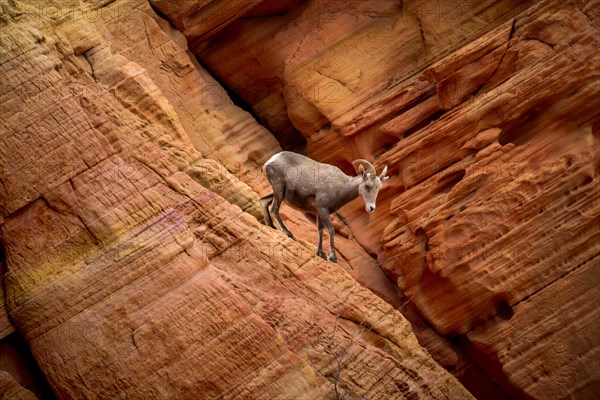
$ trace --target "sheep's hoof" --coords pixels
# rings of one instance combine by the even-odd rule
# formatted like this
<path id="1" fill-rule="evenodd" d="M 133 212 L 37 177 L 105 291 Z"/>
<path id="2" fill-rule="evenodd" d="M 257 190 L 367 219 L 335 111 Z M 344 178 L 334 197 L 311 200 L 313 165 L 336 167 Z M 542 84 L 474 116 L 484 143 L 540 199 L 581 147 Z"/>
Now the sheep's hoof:
<path id="1" fill-rule="evenodd" d="M 329 258 L 329 262 L 330 261 L 334 263 L 337 263 L 337 257 L 335 255 L 331 255 Z"/>
<path id="2" fill-rule="evenodd" d="M 322 251 L 315 253 L 318 254 L 316 255 L 324 259 L 325 260 L 327 260 L 327 256 L 326 256 L 325 252 Z"/>

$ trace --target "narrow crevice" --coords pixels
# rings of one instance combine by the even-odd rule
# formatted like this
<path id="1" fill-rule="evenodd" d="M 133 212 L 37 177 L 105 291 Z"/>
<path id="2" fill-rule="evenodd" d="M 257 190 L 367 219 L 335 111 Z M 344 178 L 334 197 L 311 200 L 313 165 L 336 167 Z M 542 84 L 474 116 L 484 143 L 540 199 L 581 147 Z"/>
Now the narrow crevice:
<path id="1" fill-rule="evenodd" d="M 205 65 L 198 57 L 194 55 L 198 64 L 217 82 L 231 100 L 235 106 L 236 106 L 250 114 L 252 118 L 262 125 L 260 116 L 256 113 L 252 106 L 240 95 L 236 91 L 232 90 L 222 78 L 212 70 Z"/>
<path id="2" fill-rule="evenodd" d="M 225 95 L 227 95 L 234 105 L 248 113 L 256 122 L 270 132 L 280 144 L 281 147 L 288 150 L 293 148 L 300 147 L 306 144 L 306 139 L 302 133 L 293 128 L 296 133 L 286 144 L 279 136 L 276 131 L 269 126 L 268 122 L 263 119 L 243 97 L 229 86 L 223 77 L 206 65 L 204 62 L 193 50 L 197 44 L 192 39 L 185 37 L 188 45 L 188 49 L 187 53 L 195 66 L 202 69 L 200 75 L 208 74 L 220 87 Z M 168 17 L 150 3 L 151 7 L 158 17 L 164 20 L 173 29 L 179 31 L 172 23 Z M 264 93 L 270 93 L 277 89 L 269 86 Z M 208 44 L 214 37 L 205 41 Z"/>
<path id="3" fill-rule="evenodd" d="M 30 391 L 40 400 L 55 400 L 57 399 L 31 351 L 29 345 L 17 331 L 0 340 L 0 364 L 3 370 L 9 373 L 21 386 Z"/>
<path id="4" fill-rule="evenodd" d="M 230 88 L 222 78 L 204 64 L 202 60 L 190 50 L 187 53 L 190 58 L 194 57 L 193 61 L 205 71 L 213 79 L 217 82 L 236 106 L 247 112 L 258 122 L 261 120 L 255 112 L 250 104 L 249 104 L 236 92 Z M 179 30 L 164 13 L 152 4 L 150 1 L 149 3 L 151 7 L 158 17 L 165 21 L 173 30 L 179 31 Z M 188 44 L 188 49 L 192 49 L 190 41 L 186 36 L 186 40 Z"/>
<path id="5" fill-rule="evenodd" d="M 89 227 L 84 221 L 81 216 L 77 215 L 78 220 L 79 220 L 86 231 L 91 237 L 94 241 L 96 245 L 99 245 L 101 242 L 92 231 Z"/>
<path id="6" fill-rule="evenodd" d="M 484 348 L 479 348 L 471 342 L 464 333 L 453 338 L 453 342 L 463 351 L 467 358 L 483 372 L 490 380 L 489 384 L 494 385 L 491 387 L 483 387 L 480 382 L 477 387 L 486 392 L 484 393 L 475 393 L 480 398 L 490 399 L 493 394 L 497 395 L 493 398 L 503 399 L 520 400 L 533 400 L 533 398 L 522 390 L 513 385 L 504 371 L 501 363 L 491 350 L 487 352 Z"/>
<path id="7" fill-rule="evenodd" d="M 402 134 L 402 138 L 407 138 L 417 132 L 428 126 L 431 123 L 436 121 L 442 117 L 448 110 L 438 110 L 428 117 L 424 119 L 419 123 L 414 125 L 408 129 Z"/>
<path id="8" fill-rule="evenodd" d="M 271 128 L 266 120 L 256 113 L 251 104 L 246 101 L 241 95 L 234 90 L 230 88 L 225 80 L 221 78 L 218 74 L 205 65 L 200 58 L 192 53 L 190 53 L 190 56 L 194 56 L 197 63 L 202 68 L 214 79 L 233 103 L 236 106 L 249 114 L 256 123 L 264 128 L 271 133 L 279 143 L 282 148 L 288 150 L 305 147 L 307 141 L 303 134 L 293 126 L 290 128 L 296 133 L 289 139 L 277 134 L 276 130 Z M 266 91 L 266 93 L 275 93 L 277 89 L 273 87 L 269 87 Z M 324 129 L 331 129 L 331 124 L 327 128 L 327 124 L 321 128 Z"/>
<path id="9" fill-rule="evenodd" d="M 423 53 L 427 54 L 427 47 L 426 40 L 423 28 L 423 25 L 421 20 L 418 15 L 416 16 L 419 29 L 420 36 L 423 47 Z"/>
<path id="10" fill-rule="evenodd" d="M 465 170 L 461 169 L 453 172 L 445 173 L 437 182 L 438 186 L 435 193 L 449 193 L 458 183 L 462 181 L 465 175 Z"/>
<path id="11" fill-rule="evenodd" d="M 477 96 L 479 93 L 488 83 L 495 75 L 502 64 L 507 53 L 510 47 L 510 42 L 514 35 L 517 18 L 515 17 L 512 22 L 511 28 L 506 42 L 506 47 L 499 61 L 496 65 L 494 69 L 491 73 L 481 85 L 472 93 L 471 97 Z"/>
<path id="12" fill-rule="evenodd" d="M 4 245 L 1 240 L 0 243 L 0 277 L 3 277 L 5 272 L 5 268 L 6 256 L 4 248 Z"/>
<path id="13" fill-rule="evenodd" d="M 137 350 L 139 351 L 139 346 L 137 342 L 136 335 L 136 330 L 134 329 L 132 329 L 131 333 L 131 337 L 132 343 L 136 349 Z"/>
<path id="14" fill-rule="evenodd" d="M 425 231 L 422 227 L 419 227 L 415 232 L 416 239 L 421 243 L 423 247 L 423 251 L 425 254 L 430 251 L 429 250 L 429 238 Z"/>
<path id="15" fill-rule="evenodd" d="M 431 352 L 432 357 L 443 367 L 456 377 L 465 388 L 475 397 L 479 399 L 492 400 L 512 400 L 509 394 L 498 384 L 498 380 L 485 369 L 476 361 L 465 346 L 465 335 L 451 332 L 446 335 L 439 334 L 431 324 L 423 318 L 411 301 L 406 311 L 402 313 L 411 324 L 415 335 L 420 345 L 424 348 L 428 348 L 431 344 L 431 335 L 424 332 L 431 331 L 440 338 L 438 340 L 454 352 L 458 358 L 454 364 L 447 364 L 448 359 L 443 357 L 439 359 L 436 356 L 437 352 Z M 499 380 L 501 381 L 508 380 L 505 376 Z"/>
<path id="16" fill-rule="evenodd" d="M 152 1 L 147 2 L 151 8 L 157 16 L 166 22 L 172 29 L 177 31 L 180 32 L 180 31 L 171 21 L 159 8 L 154 5 Z"/>
<path id="17" fill-rule="evenodd" d="M 56 397 L 47 381 L 31 351 L 29 346 L 17 329 L 8 309 L 7 310 L 7 317 L 10 324 L 14 327 L 15 331 L 0 339 L 0 365 L 1 369 L 7 372 L 22 386 L 36 395 L 39 400 L 56 400 Z M 4 244 L 0 240 L 0 284 L 2 288 L 3 297 L 0 302 L 6 304 L 6 297 L 7 289 L 5 279 L 5 275 L 7 271 L 7 262 Z"/>

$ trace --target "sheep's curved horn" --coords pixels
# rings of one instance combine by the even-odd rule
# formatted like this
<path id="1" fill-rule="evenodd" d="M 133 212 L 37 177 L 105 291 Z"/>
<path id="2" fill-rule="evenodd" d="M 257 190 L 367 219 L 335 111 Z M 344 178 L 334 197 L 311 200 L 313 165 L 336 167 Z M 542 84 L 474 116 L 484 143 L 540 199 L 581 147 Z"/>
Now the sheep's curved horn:
<path id="1" fill-rule="evenodd" d="M 373 175 L 377 175 L 374 167 L 371 163 L 366 160 L 362 159 L 358 159 L 352 162 L 353 165 L 362 164 L 366 165 L 369 171 L 369 173 L 372 173 Z"/>
<path id="2" fill-rule="evenodd" d="M 385 166 L 383 170 L 381 175 L 379 176 L 380 180 L 382 180 L 386 178 L 387 170 L 387 166 Z"/>

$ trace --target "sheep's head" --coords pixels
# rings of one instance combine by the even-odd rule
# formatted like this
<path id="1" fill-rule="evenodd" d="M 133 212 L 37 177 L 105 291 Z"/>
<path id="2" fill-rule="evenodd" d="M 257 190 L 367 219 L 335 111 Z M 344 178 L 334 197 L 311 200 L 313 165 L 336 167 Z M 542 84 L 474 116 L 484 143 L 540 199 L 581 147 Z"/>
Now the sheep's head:
<path id="1" fill-rule="evenodd" d="M 385 166 L 381 174 L 377 175 L 376 170 L 370 162 L 362 159 L 358 159 L 353 162 L 353 165 L 359 164 L 359 172 L 362 177 L 362 181 L 359 186 L 359 193 L 365 204 L 365 208 L 367 212 L 372 213 L 376 210 L 376 199 L 383 181 L 389 178 L 386 174 L 387 172 L 387 166 Z M 363 166 L 364 164 L 367 168 L 367 171 Z"/>

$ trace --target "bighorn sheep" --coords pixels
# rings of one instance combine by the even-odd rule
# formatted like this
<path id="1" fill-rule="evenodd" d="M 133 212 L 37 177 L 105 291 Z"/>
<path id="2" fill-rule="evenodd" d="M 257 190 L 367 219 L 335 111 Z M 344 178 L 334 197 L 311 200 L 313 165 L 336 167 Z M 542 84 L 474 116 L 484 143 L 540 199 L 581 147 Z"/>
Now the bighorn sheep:
<path id="1" fill-rule="evenodd" d="M 318 238 L 317 255 L 327 260 L 326 255 L 322 248 L 322 241 L 324 226 L 328 229 L 330 240 L 330 261 L 337 262 L 336 252 L 334 246 L 334 229 L 330 219 L 330 214 L 360 195 L 364 200 L 366 211 L 370 213 L 374 212 L 376 207 L 376 199 L 382 183 L 386 179 L 387 165 L 378 176 L 372 164 L 365 160 L 359 159 L 354 161 L 353 165 L 359 164 L 359 175 L 354 177 L 348 176 L 335 166 L 317 162 L 307 157 L 293 152 L 283 151 L 272 156 L 264 165 L 263 169 L 273 189 L 273 193 L 260 199 L 266 225 L 275 228 L 271 215 L 272 214 L 279 226 L 290 238 L 294 238 L 292 234 L 282 221 L 279 214 L 280 205 L 284 201 L 292 207 L 302 211 L 309 211 L 316 210 L 317 214 Z M 363 165 L 367 167 L 366 171 Z"/>

